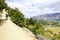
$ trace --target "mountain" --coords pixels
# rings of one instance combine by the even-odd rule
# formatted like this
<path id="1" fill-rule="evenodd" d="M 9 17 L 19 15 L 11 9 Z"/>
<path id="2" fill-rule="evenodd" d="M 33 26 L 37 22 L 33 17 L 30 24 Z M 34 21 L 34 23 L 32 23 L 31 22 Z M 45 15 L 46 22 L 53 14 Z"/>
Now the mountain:
<path id="1" fill-rule="evenodd" d="M 36 16 L 32 17 L 34 19 L 45 20 L 55 20 L 56 22 L 56 20 L 60 21 L 60 13 L 54 13 L 52 14 L 48 14 Z"/>

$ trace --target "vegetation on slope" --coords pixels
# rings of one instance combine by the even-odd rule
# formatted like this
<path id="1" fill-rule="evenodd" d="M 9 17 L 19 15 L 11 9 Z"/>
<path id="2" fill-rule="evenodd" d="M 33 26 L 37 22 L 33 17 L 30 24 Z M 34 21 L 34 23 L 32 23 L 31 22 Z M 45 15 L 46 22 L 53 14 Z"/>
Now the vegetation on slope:
<path id="1" fill-rule="evenodd" d="M 5 0 L 0 0 L 0 11 L 2 11 L 2 10 L 7 8 L 7 3 L 6 5 Z"/>
<path id="2" fill-rule="evenodd" d="M 51 22 L 50 20 L 49 22 L 38 20 L 40 21 L 36 20 L 32 19 L 34 18 L 24 18 L 24 16 L 17 8 L 13 9 L 7 6 L 7 3 L 6 5 L 5 0 L 0 0 L 0 11 L 2 11 L 4 9 L 8 10 L 8 14 L 11 18 L 12 21 L 17 25 L 21 27 L 25 27 L 29 29 L 36 35 L 38 34 L 41 35 L 51 38 L 53 39 L 51 40 L 55 40 L 58 39 L 56 40 L 60 40 L 60 34 L 53 34 L 53 31 L 51 30 L 45 30 L 45 27 L 46 25 L 51 26 L 58 26 L 59 23 L 55 22 Z M 59 24 L 59 26 L 60 26 L 60 25 Z M 46 35 L 46 33 L 47 33 L 47 34 Z M 52 36 L 51 37 L 51 35 L 52 35 Z M 55 39 L 55 38 L 56 38 L 56 39 Z"/>

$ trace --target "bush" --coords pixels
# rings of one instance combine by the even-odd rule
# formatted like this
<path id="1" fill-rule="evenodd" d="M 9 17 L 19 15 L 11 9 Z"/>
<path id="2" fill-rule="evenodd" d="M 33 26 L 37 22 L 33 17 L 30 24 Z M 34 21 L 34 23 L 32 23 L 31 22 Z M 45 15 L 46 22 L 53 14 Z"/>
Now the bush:
<path id="1" fill-rule="evenodd" d="M 13 9 L 9 8 L 8 10 L 9 16 L 10 16 L 12 21 L 17 25 L 21 27 L 24 27 L 25 25 L 25 20 L 24 15 L 16 8 L 17 9 Z"/>
<path id="2" fill-rule="evenodd" d="M 53 34 L 53 31 L 49 29 L 47 31 L 52 34 Z"/>
<path id="3" fill-rule="evenodd" d="M 41 35 L 45 35 L 45 30 L 43 29 L 38 29 L 37 28 L 36 33 Z"/>

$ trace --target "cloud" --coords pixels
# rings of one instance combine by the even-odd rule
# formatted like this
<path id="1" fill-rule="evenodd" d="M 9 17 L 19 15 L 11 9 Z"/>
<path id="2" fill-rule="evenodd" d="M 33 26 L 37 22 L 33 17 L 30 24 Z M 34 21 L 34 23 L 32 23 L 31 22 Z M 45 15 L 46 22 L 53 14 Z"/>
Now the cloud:
<path id="1" fill-rule="evenodd" d="M 23 14 L 27 17 L 35 16 L 43 14 L 48 14 L 56 12 L 59 12 L 60 10 L 60 1 L 58 0 L 12 0 L 14 1 L 10 0 L 6 0 L 6 2 L 8 5 L 9 6 L 13 8 L 17 7 Z"/>

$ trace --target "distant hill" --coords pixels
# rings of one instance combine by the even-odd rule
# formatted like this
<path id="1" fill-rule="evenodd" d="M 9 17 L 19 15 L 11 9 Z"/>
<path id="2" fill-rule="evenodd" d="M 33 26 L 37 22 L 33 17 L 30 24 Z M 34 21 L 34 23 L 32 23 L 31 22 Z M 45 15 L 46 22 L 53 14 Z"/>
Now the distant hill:
<path id="1" fill-rule="evenodd" d="M 36 16 L 32 17 L 34 19 L 45 20 L 51 20 L 60 21 L 60 13 L 54 13 L 52 14 L 48 14 Z"/>

